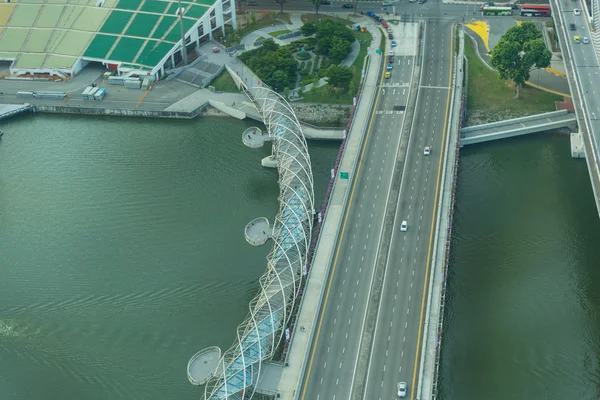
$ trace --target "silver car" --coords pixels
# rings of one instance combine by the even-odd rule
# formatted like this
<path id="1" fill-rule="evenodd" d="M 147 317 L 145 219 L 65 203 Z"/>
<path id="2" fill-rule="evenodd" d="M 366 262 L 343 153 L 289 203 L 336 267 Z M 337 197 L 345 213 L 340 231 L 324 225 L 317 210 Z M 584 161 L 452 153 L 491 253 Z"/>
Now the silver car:
<path id="1" fill-rule="evenodd" d="M 405 398 L 407 395 L 407 384 L 404 382 L 399 382 L 397 387 L 398 389 L 398 390 L 397 394 L 399 398 Z"/>
<path id="2" fill-rule="evenodd" d="M 590 42 L 588 37 L 584 37 L 583 36 L 582 41 L 584 44 L 588 44 Z"/>

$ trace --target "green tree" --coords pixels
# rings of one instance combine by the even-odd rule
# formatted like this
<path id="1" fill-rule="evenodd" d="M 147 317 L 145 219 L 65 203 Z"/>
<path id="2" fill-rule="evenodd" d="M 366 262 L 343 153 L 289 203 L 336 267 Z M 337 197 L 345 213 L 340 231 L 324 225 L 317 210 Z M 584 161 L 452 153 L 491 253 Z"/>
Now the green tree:
<path id="1" fill-rule="evenodd" d="M 315 7 L 316 13 L 318 16 L 318 12 L 321 4 L 321 0 L 310 0 Z"/>
<path id="2" fill-rule="evenodd" d="M 338 37 L 334 37 L 331 43 L 331 47 L 329 51 L 329 55 L 332 60 L 336 63 L 338 63 L 345 59 L 350 53 L 352 49 L 351 44 L 347 41 Z"/>
<path id="3" fill-rule="evenodd" d="M 252 12 L 250 16 L 250 22 L 251 24 L 255 24 L 256 22 L 256 16 L 254 12 Z"/>
<path id="4" fill-rule="evenodd" d="M 306 21 L 302 26 L 300 30 L 305 37 L 309 37 L 316 33 L 316 27 L 314 23 L 310 21 Z"/>
<path id="5" fill-rule="evenodd" d="M 349 67 L 343 66 L 334 65 L 329 68 L 326 72 L 326 77 L 329 77 L 328 83 L 333 86 L 347 88 L 352 78 L 352 71 Z"/>
<path id="6" fill-rule="evenodd" d="M 540 33 L 533 23 L 524 23 L 520 26 L 516 26 L 509 29 L 502 37 L 491 53 L 491 64 L 499 71 L 501 79 L 514 81 L 516 88 L 515 98 L 519 98 L 520 87 L 524 85 L 529 79 L 532 68 L 547 68 L 550 64 L 552 54 L 545 46 Z"/>

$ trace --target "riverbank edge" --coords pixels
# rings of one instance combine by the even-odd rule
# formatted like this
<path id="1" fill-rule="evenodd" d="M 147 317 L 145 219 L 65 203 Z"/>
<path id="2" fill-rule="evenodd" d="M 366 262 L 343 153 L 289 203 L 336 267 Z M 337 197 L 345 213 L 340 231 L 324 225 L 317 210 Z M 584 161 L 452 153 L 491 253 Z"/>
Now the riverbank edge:
<path id="1" fill-rule="evenodd" d="M 194 119 L 198 117 L 205 117 L 234 118 L 207 103 L 190 112 L 184 112 L 157 110 L 144 110 L 120 108 L 77 107 L 62 105 L 35 105 L 34 112 L 54 114 L 88 115 L 126 117 L 169 119 Z M 298 118 L 299 122 L 317 129 L 342 129 L 347 125 L 345 124 L 338 126 L 333 125 L 321 126 L 315 121 L 308 121 L 304 119 Z"/>

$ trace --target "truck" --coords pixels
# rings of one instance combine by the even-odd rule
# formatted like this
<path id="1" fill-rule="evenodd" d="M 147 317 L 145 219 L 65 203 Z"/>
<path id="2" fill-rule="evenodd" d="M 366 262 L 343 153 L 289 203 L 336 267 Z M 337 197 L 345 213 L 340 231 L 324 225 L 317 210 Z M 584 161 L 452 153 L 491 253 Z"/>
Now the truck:
<path id="1" fill-rule="evenodd" d="M 106 95 L 106 89 L 104 88 L 99 88 L 94 95 L 94 100 L 103 101 L 103 100 Z"/>

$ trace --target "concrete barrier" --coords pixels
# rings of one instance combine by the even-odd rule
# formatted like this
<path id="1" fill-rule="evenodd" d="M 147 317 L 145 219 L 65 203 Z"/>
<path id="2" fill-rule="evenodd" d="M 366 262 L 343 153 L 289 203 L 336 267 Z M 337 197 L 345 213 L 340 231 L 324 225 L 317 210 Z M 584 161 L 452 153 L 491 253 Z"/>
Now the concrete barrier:
<path id="1" fill-rule="evenodd" d="M 479 135 L 460 139 L 461 146 L 485 142 L 507 138 L 542 132 L 560 128 L 568 127 L 566 125 L 576 126 L 577 122 L 575 117 L 571 118 L 573 119 L 551 122 L 534 126 L 523 127 L 505 131 Z"/>
<path id="2" fill-rule="evenodd" d="M 566 110 L 558 110 L 560 111 L 548 112 L 548 113 L 532 115 L 524 117 L 490 123 L 474 126 L 466 127 L 461 129 L 461 133 L 467 133 L 475 131 L 506 126 L 518 123 L 522 123 L 537 120 L 537 119 L 550 118 L 566 115 L 569 112 Z"/>
<path id="3" fill-rule="evenodd" d="M 193 111 L 189 112 L 179 112 L 156 110 L 143 110 L 121 109 L 115 109 L 88 107 L 61 106 L 37 105 L 35 108 L 37 112 L 49 113 L 70 114 L 95 115 L 104 115 L 130 117 L 162 118 L 183 119 L 192 119 L 201 114 L 205 110 L 209 103 L 204 104 L 206 105 L 200 107 Z"/>

